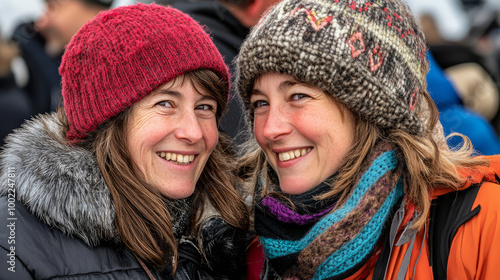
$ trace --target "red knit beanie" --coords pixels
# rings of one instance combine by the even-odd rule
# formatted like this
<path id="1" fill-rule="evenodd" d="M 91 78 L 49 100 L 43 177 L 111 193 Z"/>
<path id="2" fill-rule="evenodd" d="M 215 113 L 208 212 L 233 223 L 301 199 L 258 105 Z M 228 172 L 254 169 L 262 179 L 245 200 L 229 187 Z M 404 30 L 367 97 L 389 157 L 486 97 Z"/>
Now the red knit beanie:
<path id="1" fill-rule="evenodd" d="M 210 69 L 225 81 L 229 82 L 228 70 L 220 54 L 211 40 L 199 24 L 187 15 L 174 8 L 157 5 L 136 4 L 102 12 L 80 29 L 68 45 L 59 70 L 62 77 L 62 93 L 65 110 L 69 123 L 69 130 L 66 137 L 70 140 L 81 139 L 104 123 L 147 95 L 162 85 L 182 74 L 198 69 Z"/>

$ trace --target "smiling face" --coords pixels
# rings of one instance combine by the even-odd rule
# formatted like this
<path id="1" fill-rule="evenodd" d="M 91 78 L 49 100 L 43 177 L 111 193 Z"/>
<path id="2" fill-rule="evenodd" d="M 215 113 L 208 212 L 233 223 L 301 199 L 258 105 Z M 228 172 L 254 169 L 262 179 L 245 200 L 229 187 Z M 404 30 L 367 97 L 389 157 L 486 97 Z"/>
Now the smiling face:
<path id="1" fill-rule="evenodd" d="M 217 144 L 218 134 L 216 116 L 217 102 L 206 90 L 199 86 L 195 87 L 191 80 L 180 77 L 165 84 L 132 106 L 126 129 L 126 136 L 127 148 L 136 167 L 136 171 L 146 183 L 158 188 L 162 195 L 174 199 L 189 197 L 194 191 L 197 182 L 211 153 Z"/>
<path id="2" fill-rule="evenodd" d="M 298 82 L 293 76 L 272 73 L 263 75 L 255 82 L 251 98 L 254 109 L 254 131 L 257 142 L 264 151 L 269 162 L 278 175 L 281 190 L 285 193 L 292 194 L 300 194 L 312 189 L 333 174 L 339 169 L 353 144 L 355 128 L 354 116 L 350 111 L 330 98 L 320 89 Z"/>

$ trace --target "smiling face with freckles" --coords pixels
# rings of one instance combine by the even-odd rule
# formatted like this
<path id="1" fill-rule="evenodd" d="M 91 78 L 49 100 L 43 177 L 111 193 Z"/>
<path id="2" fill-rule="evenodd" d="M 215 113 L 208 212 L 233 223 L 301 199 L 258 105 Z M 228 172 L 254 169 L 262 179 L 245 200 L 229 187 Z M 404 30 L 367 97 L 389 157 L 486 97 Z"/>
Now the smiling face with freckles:
<path id="1" fill-rule="evenodd" d="M 353 114 L 341 104 L 335 102 L 320 89 L 299 82 L 292 76 L 274 73 L 270 73 L 262 76 L 255 82 L 251 96 L 254 113 L 254 131 L 257 142 L 264 151 L 269 162 L 278 175 L 281 190 L 285 193 L 292 194 L 300 194 L 310 190 L 339 170 L 354 142 L 355 123 Z"/>
<path id="2" fill-rule="evenodd" d="M 217 102 L 206 90 L 199 86 L 194 86 L 191 80 L 181 76 L 163 85 L 132 106 L 126 128 L 126 143 L 132 159 L 135 164 L 136 173 L 147 183 L 157 188 L 163 196 L 175 199 L 185 198 L 191 195 L 210 155 L 217 143 L 218 135 L 216 116 Z"/>

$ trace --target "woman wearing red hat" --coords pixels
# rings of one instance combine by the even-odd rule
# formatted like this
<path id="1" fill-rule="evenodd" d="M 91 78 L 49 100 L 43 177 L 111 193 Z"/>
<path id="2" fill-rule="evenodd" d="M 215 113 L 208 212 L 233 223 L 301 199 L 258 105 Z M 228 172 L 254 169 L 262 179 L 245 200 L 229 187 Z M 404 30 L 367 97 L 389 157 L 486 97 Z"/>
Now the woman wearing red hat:
<path id="1" fill-rule="evenodd" d="M 60 69 L 64 107 L 56 114 L 39 116 L 27 122 L 7 139 L 5 148 L 1 155 L 2 183 L 0 190 L 0 217 L 8 226 L 0 226 L 1 267 L 0 279 L 192 279 L 201 278 L 234 279 L 244 275 L 245 241 L 248 218 L 246 206 L 234 186 L 234 174 L 230 171 L 232 155 L 228 141 L 218 130 L 218 123 L 227 104 L 228 94 L 228 72 L 222 58 L 208 36 L 194 20 L 177 10 L 168 7 L 138 4 L 103 12 L 84 26 L 72 39 L 63 57 Z"/>

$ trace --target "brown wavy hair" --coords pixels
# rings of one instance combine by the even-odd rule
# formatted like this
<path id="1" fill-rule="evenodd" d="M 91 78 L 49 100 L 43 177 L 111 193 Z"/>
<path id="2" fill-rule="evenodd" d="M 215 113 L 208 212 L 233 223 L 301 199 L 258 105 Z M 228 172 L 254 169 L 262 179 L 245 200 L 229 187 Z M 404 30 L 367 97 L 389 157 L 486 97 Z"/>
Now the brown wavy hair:
<path id="1" fill-rule="evenodd" d="M 344 201 L 350 196 L 359 177 L 362 165 L 374 148 L 376 143 L 382 140 L 393 144 L 404 163 L 403 177 L 405 194 L 421 214 L 415 221 L 413 227 L 420 228 L 424 225 L 430 211 L 430 196 L 434 188 L 446 188 L 457 190 L 463 185 L 466 179 L 460 174 L 459 170 L 467 169 L 471 170 L 479 166 L 488 166 L 489 162 L 485 158 L 471 156 L 475 153 L 470 141 L 466 136 L 456 133 L 450 136 L 462 137 L 464 141 L 464 146 L 448 149 L 435 140 L 440 138 L 437 134 L 442 133 L 442 128 L 435 129 L 438 122 L 438 112 L 436 106 L 427 92 L 422 92 L 424 102 L 428 105 L 424 108 L 426 116 L 427 132 L 420 136 L 412 135 L 400 129 L 382 130 L 372 123 L 364 120 L 356 112 L 352 112 L 355 117 L 355 130 L 354 143 L 339 172 L 335 182 L 331 184 L 331 191 L 315 199 L 326 199 L 338 196 L 340 201 Z M 264 179 L 264 185 L 259 196 L 265 196 L 272 192 L 269 187 L 270 180 L 267 176 L 267 169 L 272 168 L 268 163 L 264 152 L 258 145 L 252 133 L 248 139 L 241 147 L 241 156 L 238 163 L 238 167 L 240 179 L 249 191 L 249 195 L 253 194 L 258 180 Z M 342 207 L 342 203 L 337 203 L 338 207 Z M 344 105 L 342 110 L 349 110 Z M 326 95 L 338 102 L 332 96 Z"/>
<path id="2" fill-rule="evenodd" d="M 123 112 L 113 118 L 82 140 L 71 143 L 88 149 L 95 153 L 99 166 L 113 199 L 116 215 L 116 225 L 120 240 L 133 252 L 135 256 L 154 267 L 162 269 L 169 265 L 174 273 L 178 257 L 177 244 L 173 231 L 170 211 L 173 206 L 160 193 L 157 189 L 141 180 L 134 170 L 134 164 L 127 147 L 125 132 L 130 113 L 130 107 Z M 229 225 L 242 229 L 247 229 L 249 224 L 248 210 L 236 186 L 236 178 L 234 170 L 235 156 L 230 144 L 229 138 L 223 133 L 219 132 L 218 142 L 207 162 L 197 183 L 195 191 L 192 197 L 188 233 L 195 236 L 200 234 L 203 216 L 209 203 Z M 216 115 L 217 122 L 219 122 L 223 113 L 226 109 L 228 85 L 212 71 L 203 69 L 190 72 L 176 78 L 173 83 L 191 83 L 196 89 L 203 88 L 215 98 L 218 104 Z M 62 107 L 58 112 L 58 117 L 65 128 L 64 135 L 69 128 L 66 116 Z"/>

